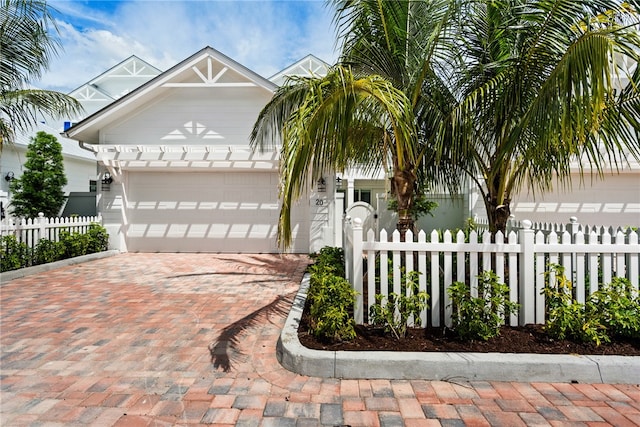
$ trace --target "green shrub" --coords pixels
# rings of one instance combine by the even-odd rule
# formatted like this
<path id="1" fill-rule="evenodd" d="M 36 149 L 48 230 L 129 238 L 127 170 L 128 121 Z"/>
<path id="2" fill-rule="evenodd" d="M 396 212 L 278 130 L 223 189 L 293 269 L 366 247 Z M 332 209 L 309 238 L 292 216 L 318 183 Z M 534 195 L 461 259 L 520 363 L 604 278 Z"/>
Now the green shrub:
<path id="1" fill-rule="evenodd" d="M 35 248 L 34 259 L 33 264 L 35 265 L 44 264 L 60 260 L 64 258 L 65 249 L 62 243 L 53 241 L 46 239 L 41 239 L 38 243 Z"/>
<path id="2" fill-rule="evenodd" d="M 319 253 L 313 256 L 316 261 L 309 269 L 310 273 L 310 285 L 308 293 L 308 300 L 310 316 L 309 328 L 312 334 L 318 338 L 329 341 L 343 341 L 353 339 L 356 335 L 354 327 L 353 310 L 356 293 L 352 288 L 350 283 L 344 278 L 344 258 L 341 248 L 326 247 L 321 249 Z"/>
<path id="3" fill-rule="evenodd" d="M 105 228 L 98 224 L 92 224 L 86 234 L 76 233 L 70 233 L 65 230 L 60 230 L 58 243 L 47 239 L 41 239 L 31 252 L 26 244 L 19 242 L 15 236 L 4 236 L 1 240 L 1 271 L 9 271 L 40 264 L 48 263 L 64 259 L 107 250 L 108 246 L 108 235 Z"/>
<path id="4" fill-rule="evenodd" d="M 330 271 L 339 276 L 345 278 L 345 269 L 344 254 L 342 248 L 336 247 L 331 247 L 327 246 L 322 248 L 317 254 L 311 254 L 311 258 L 314 259 L 314 264 L 309 267 L 309 272 L 312 273 L 316 271 Z"/>
<path id="5" fill-rule="evenodd" d="M 29 249 L 27 245 L 18 241 L 16 237 L 12 235 L 4 236 L 0 239 L 0 272 L 9 271 L 27 267 L 30 265 Z"/>
<path id="6" fill-rule="evenodd" d="M 401 291 L 399 295 L 393 292 L 389 294 L 385 301 L 384 295 L 380 294 L 375 295 L 376 304 L 370 307 L 370 316 L 373 324 L 384 326 L 386 333 L 391 332 L 398 339 L 405 337 L 410 317 L 413 316 L 413 323 L 417 326 L 421 325 L 420 313 L 427 307 L 427 302 L 430 296 L 424 291 L 420 291 L 418 280 L 420 273 L 416 271 L 412 271 L 408 275 L 403 267 L 401 282 L 402 282 Z"/>
<path id="7" fill-rule="evenodd" d="M 519 305 L 509 300 L 509 287 L 504 284 L 498 283 L 498 276 L 491 271 L 485 271 L 478 278 L 478 297 L 473 297 L 469 286 L 461 282 L 455 282 L 447 289 L 452 301 L 452 326 L 454 331 L 460 339 L 469 340 L 480 339 L 485 341 L 500 334 L 500 328 L 504 323 L 504 319 L 517 311 Z"/>
<path id="8" fill-rule="evenodd" d="M 90 237 L 86 234 L 74 233 L 70 233 L 66 230 L 62 230 L 59 234 L 59 242 L 63 245 L 64 249 L 64 258 L 70 258 L 79 256 L 87 254 L 90 242 Z"/>
<path id="9" fill-rule="evenodd" d="M 593 293 L 589 298 L 586 305 L 587 317 L 598 317 L 600 322 L 606 329 L 609 336 L 613 336 L 640 339 L 640 296 L 637 289 L 634 289 L 628 279 L 616 277 L 610 284 L 602 285 L 599 290 Z"/>
<path id="10" fill-rule="evenodd" d="M 100 225 L 96 223 L 92 223 L 87 233 L 89 237 L 89 244 L 87 249 L 88 253 L 95 253 L 105 251 L 108 249 L 108 244 L 109 236 L 105 228 Z"/>
<path id="11" fill-rule="evenodd" d="M 310 285 L 308 296 L 310 311 L 310 326 L 312 334 L 317 337 L 331 341 L 343 341 L 352 339 L 356 336 L 354 327 L 355 323 L 352 311 L 356 294 L 347 280 L 332 273 L 318 273 L 311 276 Z"/>
<path id="12" fill-rule="evenodd" d="M 601 316 L 598 311 L 597 304 L 592 301 L 585 305 L 577 302 L 573 298 L 572 284 L 566 277 L 564 273 L 564 267 L 553 263 L 545 274 L 546 282 L 543 292 L 546 300 L 547 318 L 544 328 L 547 334 L 556 339 L 570 339 L 583 342 L 592 342 L 599 346 L 603 342 L 610 342 L 606 327 L 601 321 Z M 555 275 L 555 283 L 551 283 L 551 274 Z"/>

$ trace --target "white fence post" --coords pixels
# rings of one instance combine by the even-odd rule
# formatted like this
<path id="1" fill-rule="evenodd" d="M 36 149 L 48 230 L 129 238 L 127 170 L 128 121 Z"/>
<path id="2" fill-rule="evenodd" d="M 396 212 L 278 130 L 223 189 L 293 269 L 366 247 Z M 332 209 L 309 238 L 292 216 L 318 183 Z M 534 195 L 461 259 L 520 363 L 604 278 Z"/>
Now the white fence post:
<path id="1" fill-rule="evenodd" d="M 47 218 L 44 217 L 44 213 L 40 212 L 39 214 L 38 212 L 38 224 L 39 226 L 37 230 L 36 236 L 34 236 L 34 240 L 33 245 L 35 247 L 41 239 L 45 237 L 46 233 L 46 228 Z"/>
<path id="2" fill-rule="evenodd" d="M 519 267 L 519 280 L 518 280 L 520 300 L 520 309 L 519 324 L 523 325 L 534 322 L 535 318 L 535 290 L 534 281 L 535 277 L 534 260 L 534 232 L 531 228 L 532 224 L 528 219 L 521 222 L 523 227 L 519 232 L 519 238 L 521 249 Z"/>
<path id="3" fill-rule="evenodd" d="M 354 315 L 356 324 L 363 324 L 364 320 L 363 287 L 363 241 L 362 220 L 359 218 L 354 218 L 352 224 L 351 233 L 352 231 L 352 264 L 353 272 L 352 276 L 354 289 L 357 293 L 355 298 Z"/>

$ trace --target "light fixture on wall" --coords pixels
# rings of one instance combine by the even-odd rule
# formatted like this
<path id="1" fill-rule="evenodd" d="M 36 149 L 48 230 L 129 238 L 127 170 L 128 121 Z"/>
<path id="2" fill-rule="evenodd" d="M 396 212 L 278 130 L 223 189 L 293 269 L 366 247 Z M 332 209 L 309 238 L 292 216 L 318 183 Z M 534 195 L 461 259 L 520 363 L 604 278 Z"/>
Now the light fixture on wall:
<path id="1" fill-rule="evenodd" d="M 322 176 L 317 182 L 317 190 L 319 193 L 323 193 L 326 192 L 326 182 L 324 178 Z"/>
<path id="2" fill-rule="evenodd" d="M 339 176 L 337 176 L 336 179 L 336 188 L 337 190 L 342 189 L 342 178 Z"/>
<path id="3" fill-rule="evenodd" d="M 102 183 L 105 184 L 109 185 L 113 182 L 113 178 L 111 176 L 109 172 L 106 172 L 103 177 Z"/>
<path id="4" fill-rule="evenodd" d="M 105 172 L 103 176 L 103 178 L 101 182 L 101 190 L 104 191 L 110 191 L 110 186 L 113 181 L 113 179 L 110 174 L 109 172 Z"/>
<path id="5" fill-rule="evenodd" d="M 14 178 L 14 173 L 12 171 L 8 171 L 10 172 L 7 172 L 4 178 L 5 180 L 9 182 L 13 180 Z"/>

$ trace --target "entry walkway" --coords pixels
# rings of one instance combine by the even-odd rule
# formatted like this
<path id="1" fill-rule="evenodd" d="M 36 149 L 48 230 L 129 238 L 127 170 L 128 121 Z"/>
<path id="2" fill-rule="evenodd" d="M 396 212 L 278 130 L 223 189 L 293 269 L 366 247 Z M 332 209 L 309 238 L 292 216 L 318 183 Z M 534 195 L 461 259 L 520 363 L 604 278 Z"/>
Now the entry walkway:
<path id="1" fill-rule="evenodd" d="M 276 342 L 307 263 L 305 256 L 181 254 L 125 254 L 8 281 L 0 286 L 0 426 L 153 426 L 190 425 L 287 426 L 461 426 L 465 425 L 530 426 L 640 426 L 640 387 L 634 385 L 478 382 L 465 383 L 412 380 L 344 380 L 307 377 L 291 373 L 278 365 L 275 354 Z"/>

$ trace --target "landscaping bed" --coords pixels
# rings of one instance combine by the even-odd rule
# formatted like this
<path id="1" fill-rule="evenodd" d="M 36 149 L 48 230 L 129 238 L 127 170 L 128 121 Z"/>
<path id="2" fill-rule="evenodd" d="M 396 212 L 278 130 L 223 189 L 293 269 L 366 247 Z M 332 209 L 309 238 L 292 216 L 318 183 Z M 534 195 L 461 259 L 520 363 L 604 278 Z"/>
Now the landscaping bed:
<path id="1" fill-rule="evenodd" d="M 468 284 L 456 282 L 447 289 L 451 300 L 453 329 L 444 327 L 408 328 L 408 320 L 428 307 L 428 294 L 418 289 L 418 273 L 412 272 L 402 276 L 402 288 L 398 294 L 389 291 L 388 296 L 376 295 L 376 302 L 369 310 L 370 325 L 355 325 L 353 314 L 356 293 L 344 277 L 344 259 L 340 248 L 323 248 L 315 257 L 315 263 L 309 267 L 309 287 L 298 330 L 298 338 L 301 344 L 310 349 L 336 351 L 452 352 L 603 355 L 640 356 L 640 296 L 628 279 L 616 278 L 608 284 L 602 284 L 597 291 L 590 294 L 585 303 L 579 303 L 574 299 L 571 282 L 565 277 L 563 266 L 550 264 L 553 277 L 547 276 L 549 282 L 544 289 L 547 312 L 546 325 L 503 326 L 504 319 L 517 312 L 518 306 L 509 300 L 509 290 L 491 270 L 479 275 L 475 297 Z"/>
<path id="2" fill-rule="evenodd" d="M 477 352 L 559 354 L 640 356 L 640 342 L 632 339 L 603 343 L 599 346 L 589 343 L 579 343 L 568 340 L 553 340 L 544 333 L 541 325 L 529 325 L 521 327 L 501 327 L 500 335 L 487 341 L 476 340 L 470 341 L 461 341 L 451 331 L 444 328 L 409 328 L 406 337 L 398 339 L 384 333 L 382 328 L 365 325 L 355 326 L 357 337 L 351 341 L 328 343 L 314 337 L 308 331 L 306 309 L 298 333 L 301 344 L 310 349 L 338 351 L 393 351 L 416 352 Z"/>

